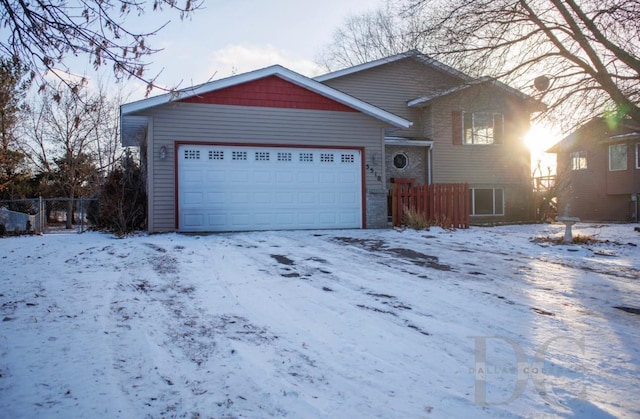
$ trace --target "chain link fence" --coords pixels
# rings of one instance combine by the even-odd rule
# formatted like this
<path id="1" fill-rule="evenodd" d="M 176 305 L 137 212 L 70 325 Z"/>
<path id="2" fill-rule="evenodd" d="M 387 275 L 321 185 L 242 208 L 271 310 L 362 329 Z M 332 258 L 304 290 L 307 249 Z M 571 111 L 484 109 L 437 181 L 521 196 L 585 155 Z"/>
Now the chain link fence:
<path id="1" fill-rule="evenodd" d="M 15 234 L 30 233 L 41 233 L 48 234 L 58 232 L 62 233 L 75 232 L 81 233 L 91 228 L 91 224 L 88 218 L 87 213 L 92 202 L 97 202 L 96 198 L 40 198 L 9 200 L 0 200 L 0 232 Z"/>

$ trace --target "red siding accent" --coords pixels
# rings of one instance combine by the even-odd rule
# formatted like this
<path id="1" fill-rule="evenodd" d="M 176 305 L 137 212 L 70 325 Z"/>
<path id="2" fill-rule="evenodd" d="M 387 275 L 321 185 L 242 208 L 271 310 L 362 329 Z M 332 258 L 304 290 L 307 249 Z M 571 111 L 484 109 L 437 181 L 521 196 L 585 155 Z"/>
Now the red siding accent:
<path id="1" fill-rule="evenodd" d="M 352 112 L 357 112 L 357 110 L 275 76 L 269 76 L 264 78 L 195 96 L 181 100 L 180 102 L 210 104 L 283 108 Z"/>

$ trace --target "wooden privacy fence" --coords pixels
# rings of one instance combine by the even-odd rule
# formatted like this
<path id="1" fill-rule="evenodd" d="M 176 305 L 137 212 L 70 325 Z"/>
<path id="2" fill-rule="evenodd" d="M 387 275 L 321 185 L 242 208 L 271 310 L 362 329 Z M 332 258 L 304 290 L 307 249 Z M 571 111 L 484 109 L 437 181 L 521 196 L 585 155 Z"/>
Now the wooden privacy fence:
<path id="1" fill-rule="evenodd" d="M 405 225 L 404 214 L 406 210 L 414 211 L 424 216 L 425 220 L 434 225 L 438 225 L 447 228 L 469 228 L 470 220 L 470 200 L 468 184 L 444 184 L 414 185 L 412 179 L 396 179 L 392 185 L 391 196 L 392 220 L 394 226 Z"/>

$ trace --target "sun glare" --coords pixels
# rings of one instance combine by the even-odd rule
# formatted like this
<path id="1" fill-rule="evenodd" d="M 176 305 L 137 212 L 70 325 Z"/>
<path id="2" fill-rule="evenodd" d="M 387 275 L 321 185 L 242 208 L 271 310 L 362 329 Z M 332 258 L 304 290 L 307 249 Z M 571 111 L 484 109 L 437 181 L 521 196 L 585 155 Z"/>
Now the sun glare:
<path id="1" fill-rule="evenodd" d="M 531 153 L 531 158 L 532 168 L 535 168 L 539 166 L 546 172 L 551 169 L 555 173 L 555 155 L 545 153 L 549 148 L 561 139 L 559 135 L 543 125 L 535 125 L 534 123 L 525 138 L 525 142 Z"/>

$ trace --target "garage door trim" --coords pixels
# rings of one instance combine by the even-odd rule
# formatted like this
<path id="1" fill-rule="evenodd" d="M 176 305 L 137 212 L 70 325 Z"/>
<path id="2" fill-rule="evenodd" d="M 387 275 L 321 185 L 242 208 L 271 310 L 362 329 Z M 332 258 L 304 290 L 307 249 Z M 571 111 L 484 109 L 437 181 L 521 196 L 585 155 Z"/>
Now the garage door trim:
<path id="1" fill-rule="evenodd" d="M 356 150 L 360 152 L 361 157 L 360 161 L 361 191 L 361 228 L 365 228 L 366 224 L 366 196 L 365 192 L 366 186 L 365 155 L 365 148 L 361 146 L 350 146 L 307 144 L 285 144 L 263 143 L 220 142 L 182 141 L 174 141 L 174 198 L 175 218 L 174 222 L 176 231 L 180 231 L 179 218 L 179 148 L 186 145 L 203 146 L 249 147 L 253 147 L 258 148 L 262 147 L 283 148 L 310 149 L 347 150 Z"/>

